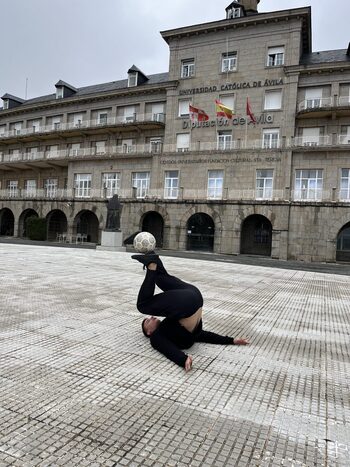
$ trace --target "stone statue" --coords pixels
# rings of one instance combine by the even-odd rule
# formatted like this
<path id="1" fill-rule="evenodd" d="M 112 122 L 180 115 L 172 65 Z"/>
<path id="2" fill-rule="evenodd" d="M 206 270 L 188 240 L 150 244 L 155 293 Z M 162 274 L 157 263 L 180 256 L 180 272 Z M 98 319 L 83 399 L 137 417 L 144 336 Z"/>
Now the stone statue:
<path id="1" fill-rule="evenodd" d="M 107 210 L 106 231 L 120 231 L 120 220 L 122 208 L 122 204 L 120 202 L 118 198 L 118 195 L 113 195 L 113 197 L 108 201 Z"/>

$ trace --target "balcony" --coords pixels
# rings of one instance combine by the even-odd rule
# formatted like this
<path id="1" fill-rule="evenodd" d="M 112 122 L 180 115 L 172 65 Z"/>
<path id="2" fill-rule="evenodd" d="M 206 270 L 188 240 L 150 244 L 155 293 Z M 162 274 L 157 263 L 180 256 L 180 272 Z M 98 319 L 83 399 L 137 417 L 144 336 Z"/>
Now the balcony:
<path id="1" fill-rule="evenodd" d="M 184 155 L 190 153 L 215 154 L 232 154 L 247 151 L 270 152 L 288 150 L 308 151 L 325 149 L 330 150 L 350 150 L 350 135 L 327 135 L 318 137 L 302 136 L 288 139 L 282 138 L 271 140 L 262 139 L 254 140 L 239 140 L 225 141 L 225 145 L 220 141 L 190 143 L 188 147 L 179 148 L 174 144 L 164 144 L 160 142 L 152 142 L 145 144 L 123 144 L 119 146 L 107 146 L 103 148 L 88 148 L 14 153 L 10 154 L 0 153 L 0 166 L 1 170 L 24 169 L 31 167 L 46 168 L 55 166 L 68 166 L 69 161 L 86 159 L 86 160 L 141 157 L 150 158 L 156 154 L 178 154 Z"/>
<path id="2" fill-rule="evenodd" d="M 311 137 L 302 136 L 293 138 L 292 143 L 292 147 L 301 147 L 304 149 L 313 149 L 321 147 L 327 147 L 334 146 L 338 143 L 333 143 L 333 140 L 331 135 L 325 135 L 327 136 Z"/>
<path id="3" fill-rule="evenodd" d="M 262 198 L 260 192 L 255 189 L 234 189 L 230 187 L 224 187 L 221 194 L 214 197 L 210 197 L 206 188 L 197 189 L 180 187 L 176 191 L 177 197 L 173 196 L 176 190 L 172 191 L 171 196 L 165 189 L 146 189 L 146 195 L 138 198 L 136 188 L 131 187 L 127 189 L 120 189 L 114 190 L 121 200 L 133 200 L 141 202 L 155 202 L 160 201 L 169 203 L 187 200 L 203 201 L 212 203 L 230 201 L 254 202 L 261 203 L 286 202 L 318 203 L 323 202 L 333 202 L 350 203 L 350 190 L 321 189 L 303 189 L 299 190 L 281 189 L 269 189 L 268 196 Z M 94 189 L 86 188 L 84 191 L 72 189 L 58 189 L 49 191 L 44 189 L 34 189 L 28 190 L 24 189 L 0 190 L 0 200 L 13 201 L 56 201 L 64 203 L 72 201 L 77 202 L 92 203 L 104 201 L 110 197 L 110 192 L 106 188 Z"/>
<path id="4" fill-rule="evenodd" d="M 143 130 L 150 130 L 160 128 L 164 128 L 165 122 L 165 114 L 161 113 L 149 114 L 135 114 L 128 116 L 123 116 L 104 118 L 93 120 L 85 120 L 76 122 L 60 123 L 54 123 L 50 125 L 25 128 L 6 131 L 0 134 L 0 141 L 11 143 L 18 140 L 25 141 L 33 141 L 57 138 L 62 135 L 67 136 L 104 133 L 107 129 L 113 132 Z"/>
<path id="5" fill-rule="evenodd" d="M 297 113 L 297 118 L 321 118 L 335 116 L 335 117 L 348 116 L 350 115 L 350 96 L 342 96 L 338 97 L 333 97 L 319 98 L 307 99 L 302 101 L 298 104 Z"/>

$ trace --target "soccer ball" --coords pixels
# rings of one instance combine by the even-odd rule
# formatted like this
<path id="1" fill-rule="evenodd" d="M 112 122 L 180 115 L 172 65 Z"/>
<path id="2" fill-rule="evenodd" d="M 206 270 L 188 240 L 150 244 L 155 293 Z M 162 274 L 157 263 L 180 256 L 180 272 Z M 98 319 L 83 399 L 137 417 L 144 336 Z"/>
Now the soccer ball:
<path id="1" fill-rule="evenodd" d="M 136 251 L 140 253 L 147 253 L 155 249 L 156 243 L 155 237 L 150 233 L 148 232 L 139 232 L 141 233 L 137 234 L 135 238 L 134 237 L 133 245 Z"/>

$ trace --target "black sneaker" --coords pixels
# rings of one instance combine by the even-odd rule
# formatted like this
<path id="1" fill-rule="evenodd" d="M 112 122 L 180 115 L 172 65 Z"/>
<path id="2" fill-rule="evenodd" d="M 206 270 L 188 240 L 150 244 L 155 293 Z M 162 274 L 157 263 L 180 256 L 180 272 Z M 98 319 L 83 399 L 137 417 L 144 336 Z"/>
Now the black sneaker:
<path id="1" fill-rule="evenodd" d="M 144 270 L 150 263 L 156 263 L 157 265 L 159 257 L 155 253 L 151 254 L 151 252 L 150 252 L 146 254 L 132 255 L 131 258 L 140 262 L 144 266 Z"/>

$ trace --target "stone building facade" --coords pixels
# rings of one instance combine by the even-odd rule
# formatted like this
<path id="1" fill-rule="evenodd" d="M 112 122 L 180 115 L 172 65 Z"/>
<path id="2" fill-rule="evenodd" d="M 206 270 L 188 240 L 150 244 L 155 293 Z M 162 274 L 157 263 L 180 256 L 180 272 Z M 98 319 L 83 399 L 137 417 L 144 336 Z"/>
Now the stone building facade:
<path id="1" fill-rule="evenodd" d="M 311 47 L 311 11 L 309 7 L 258 14 L 258 0 L 244 0 L 230 3 L 222 20 L 161 32 L 170 49 L 169 72 L 148 77 L 135 66 L 130 67 L 127 80 L 80 88 L 58 81 L 55 94 L 25 101 L 9 94 L 2 96 L 4 104 L 0 114 L 0 235 L 26 236 L 26 220 L 31 214 L 47 218 L 48 239 L 85 240 L 98 243 L 106 221 L 106 200 L 117 192 L 123 203 L 121 224 L 125 240 L 139 230 L 151 231 L 162 248 L 212 251 L 230 254 L 258 254 L 286 260 L 325 261 L 346 260 L 350 258 L 350 56 L 349 49 L 313 53 Z"/>

